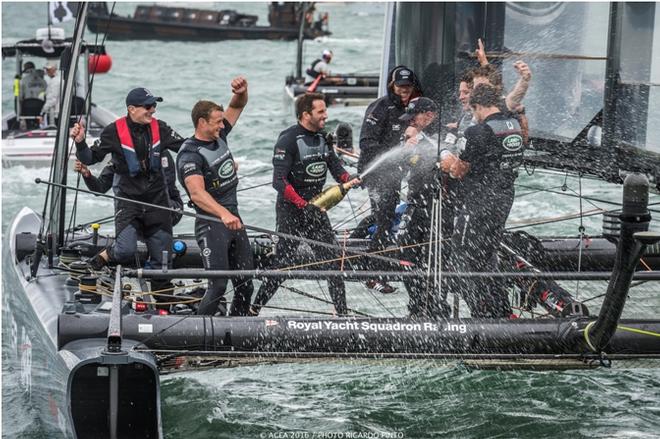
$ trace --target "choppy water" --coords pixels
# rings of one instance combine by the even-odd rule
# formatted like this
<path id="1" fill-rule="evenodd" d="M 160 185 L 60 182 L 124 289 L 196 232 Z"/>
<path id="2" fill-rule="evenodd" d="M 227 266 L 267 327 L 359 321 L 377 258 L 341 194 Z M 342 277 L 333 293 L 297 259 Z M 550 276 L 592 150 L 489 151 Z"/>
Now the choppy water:
<path id="1" fill-rule="evenodd" d="M 328 437 L 390 437 L 420 438 L 445 437 L 620 437 L 653 438 L 660 432 L 660 373 L 657 368 L 612 369 L 560 372 L 514 372 L 472 371 L 460 365 L 423 362 L 330 362 L 305 364 L 263 365 L 183 374 L 162 379 L 163 423 L 167 438 L 187 438 Z M 189 111 L 196 99 L 207 98 L 226 104 L 230 96 L 229 80 L 238 73 L 246 76 L 250 86 L 250 101 L 228 141 L 240 165 L 241 188 L 270 181 L 272 146 L 279 132 L 294 122 L 293 109 L 285 103 L 282 90 L 285 75 L 292 73 L 296 54 L 294 42 L 234 41 L 212 43 L 110 42 L 106 45 L 113 58 L 113 71 L 95 80 L 95 102 L 121 115 L 126 91 L 135 86 L 145 86 L 165 98 L 156 114 L 185 136 L 192 133 Z M 333 70 L 340 72 L 376 72 L 380 61 L 383 15 L 383 4 L 340 4 L 321 4 L 319 8 L 330 12 L 331 37 L 306 44 L 306 62 L 313 60 L 326 46 L 334 51 Z M 3 353 L 3 437 L 44 437 L 22 392 L 15 364 Z M 33 184 L 34 177 L 48 178 L 48 169 L 17 167 L 2 170 L 3 238 L 10 219 L 25 205 L 41 212 L 45 188 Z M 2 44 L 30 37 L 33 29 L 46 23 L 46 3 L 2 3 Z M 579 212 L 579 200 L 537 193 L 518 198 L 511 213 L 512 222 Z M 266 227 L 273 227 L 275 192 L 268 186 L 240 193 L 240 211 L 246 223 Z M 660 307 L 657 285 L 634 290 L 630 295 L 637 305 L 626 310 L 626 315 L 659 315 Z M 77 223 L 112 214 L 112 202 L 80 195 Z M 620 188 L 593 181 L 583 181 L 583 192 L 596 198 L 620 200 Z M 356 191 L 331 213 L 334 224 L 344 219 L 366 201 L 366 194 Z M 330 120 L 350 122 L 356 138 L 364 108 L 332 108 Z M 2 61 L 2 112 L 11 109 L 11 81 L 14 70 L 13 59 Z M 565 177 L 538 173 L 520 178 L 523 184 L 559 188 Z M 349 304 L 359 307 L 375 306 L 360 284 L 348 287 Z M 535 228 L 547 234 L 577 234 L 578 220 Z M 231 4 L 237 10 L 259 15 L 261 23 L 266 23 L 266 5 L 261 3 Z M 402 291 L 395 295 L 379 298 L 385 307 L 403 312 L 407 298 Z M 601 228 L 599 217 L 585 218 L 586 233 L 597 234 Z M 296 297 L 281 291 L 272 302 L 276 305 L 291 303 Z M 117 12 L 124 15 L 132 13 L 135 3 L 117 4 Z M 11 345 L 11 334 L 3 324 L 3 351 Z M 602 283 L 590 289 L 583 285 L 583 295 L 595 294 L 605 288 Z M 192 222 L 185 218 L 176 230 L 192 232 Z M 17 287 L 3 277 L 3 296 Z M 578 190 L 577 179 L 567 179 L 568 190 Z M 296 285 L 311 292 L 314 282 L 302 282 Z M 585 201 L 584 211 L 594 207 Z M 5 259 L 2 271 L 10 269 Z"/>

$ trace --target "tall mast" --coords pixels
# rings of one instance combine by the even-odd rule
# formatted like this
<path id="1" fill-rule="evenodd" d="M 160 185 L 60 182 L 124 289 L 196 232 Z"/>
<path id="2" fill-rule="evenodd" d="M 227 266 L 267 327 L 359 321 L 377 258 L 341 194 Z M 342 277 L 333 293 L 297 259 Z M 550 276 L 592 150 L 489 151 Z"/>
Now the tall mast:
<path id="1" fill-rule="evenodd" d="M 69 135 L 69 123 L 72 105 L 75 80 L 78 61 L 82 48 L 84 31 L 87 17 L 88 2 L 81 2 L 78 12 L 71 49 L 70 67 L 65 72 L 65 80 L 62 95 L 61 107 L 52 165 L 54 182 L 66 185 Z M 64 244 L 64 236 L 66 200 L 66 189 L 55 187 L 52 192 L 50 203 L 50 207 L 46 212 L 44 223 L 48 225 L 48 233 L 53 235 L 52 246 L 48 251 L 55 255 L 57 249 Z"/>

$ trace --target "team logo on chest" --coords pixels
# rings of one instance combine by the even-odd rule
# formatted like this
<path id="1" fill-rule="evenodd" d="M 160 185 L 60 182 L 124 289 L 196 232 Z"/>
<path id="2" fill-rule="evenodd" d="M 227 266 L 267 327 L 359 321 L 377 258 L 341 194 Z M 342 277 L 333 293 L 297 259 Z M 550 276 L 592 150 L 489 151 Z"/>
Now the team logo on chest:
<path id="1" fill-rule="evenodd" d="M 523 144 L 523 140 L 521 136 L 517 134 L 513 134 L 504 138 L 502 142 L 503 147 L 507 150 L 513 152 L 520 150 Z"/>
<path id="2" fill-rule="evenodd" d="M 219 167 L 218 172 L 219 177 L 224 179 L 229 177 L 233 175 L 234 171 L 234 163 L 232 159 L 228 159 Z"/>
<path id="3" fill-rule="evenodd" d="M 306 173 L 311 176 L 314 177 L 321 177 L 326 171 L 327 166 L 325 162 L 314 162 L 316 163 L 309 164 L 306 168 Z"/>

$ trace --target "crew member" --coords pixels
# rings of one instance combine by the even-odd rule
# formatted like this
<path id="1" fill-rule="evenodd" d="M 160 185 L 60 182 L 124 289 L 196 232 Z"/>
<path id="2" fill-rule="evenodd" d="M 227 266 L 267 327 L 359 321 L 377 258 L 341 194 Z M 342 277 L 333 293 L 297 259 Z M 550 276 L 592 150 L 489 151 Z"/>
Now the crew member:
<path id="1" fill-rule="evenodd" d="M 498 107 L 500 97 L 497 88 L 482 84 L 475 87 L 471 94 L 470 105 L 478 124 L 465 130 L 466 148 L 459 159 L 443 160 L 443 165 L 453 177 L 463 179 L 460 198 L 463 204 L 456 215 L 452 237 L 451 265 L 458 272 L 492 271 L 496 269 L 496 255 L 504 230 L 505 224 L 514 200 L 514 182 L 517 176 L 517 169 L 522 162 L 524 148 L 521 128 L 517 120 L 509 115 L 502 113 Z M 473 278 L 462 278 L 452 280 L 451 286 L 465 298 L 473 317 L 487 317 L 498 318 L 511 316 L 511 308 L 505 291 L 491 288 L 490 282 Z"/>
<path id="2" fill-rule="evenodd" d="M 115 174 L 114 164 L 110 163 L 104 167 L 98 177 L 93 175 L 90 169 L 77 159 L 74 163 L 74 171 L 80 173 L 87 188 L 91 191 L 100 193 L 104 193 L 113 187 Z M 169 207 L 173 209 L 181 210 L 184 208 L 180 193 L 176 185 L 176 177 L 175 164 L 173 158 L 168 150 L 162 150 L 163 159 L 162 164 L 168 190 L 169 202 Z M 171 212 L 173 226 L 179 223 L 183 215 L 180 213 Z"/>
<path id="3" fill-rule="evenodd" d="M 54 125 L 59 114 L 60 88 L 60 78 L 57 74 L 57 66 L 50 61 L 45 67 L 46 74 L 49 79 L 47 85 L 45 96 L 45 103 L 41 111 L 42 123 L 45 125 Z"/>
<path id="4" fill-rule="evenodd" d="M 408 207 L 405 214 L 407 218 L 404 229 L 400 231 L 399 242 L 405 259 L 411 261 L 419 268 L 425 271 L 428 267 L 429 244 L 434 248 L 436 243 L 430 243 L 434 199 L 438 199 L 441 183 L 438 166 L 438 107 L 434 101 L 424 96 L 410 100 L 405 114 L 400 117 L 401 121 L 409 124 L 407 131 L 410 135 L 405 142 L 405 147 L 410 149 L 407 159 L 410 171 L 407 197 Z M 408 278 L 403 281 L 409 295 L 409 311 L 411 317 L 449 317 L 450 309 L 444 297 L 440 297 L 426 279 Z M 446 229 L 445 223 L 449 223 L 443 218 L 443 228 Z M 446 236 L 447 232 L 442 230 L 442 236 Z M 436 233 L 434 239 L 441 239 Z"/>
<path id="5" fill-rule="evenodd" d="M 222 223 L 201 218 L 195 220 L 195 236 L 202 252 L 202 259 L 206 270 L 253 270 L 253 256 L 249 240 L 238 211 L 237 188 L 238 182 L 237 167 L 227 143 L 227 136 L 237 122 L 248 100 L 248 84 L 245 78 L 238 76 L 231 81 L 232 97 L 226 111 L 223 107 L 211 101 L 201 100 L 196 103 L 191 114 L 195 130 L 194 136 L 186 140 L 176 160 L 179 178 L 197 212 L 218 218 Z M 227 315 L 227 302 L 225 298 L 227 278 L 209 279 L 207 290 L 199 304 L 198 315 Z M 234 291 L 230 316 L 247 315 L 253 290 L 252 278 L 232 277 Z"/>
<path id="6" fill-rule="evenodd" d="M 322 132 L 327 118 L 327 111 L 323 94 L 308 93 L 299 97 L 296 102 L 296 111 L 298 123 L 281 132 L 274 148 L 273 165 L 273 186 L 278 192 L 276 207 L 277 231 L 327 243 L 336 244 L 335 236 L 326 212 L 308 202 L 322 191 L 328 169 L 337 182 L 348 183 L 352 186 L 360 182 L 358 178 L 351 179 L 348 172 L 343 168 L 333 150 L 326 142 L 326 135 Z M 267 279 L 260 287 L 252 308 L 253 314 L 257 314 L 275 293 L 283 281 L 279 279 Z M 334 278 L 328 281 L 330 293 L 337 315 L 345 315 L 347 311 L 344 283 L 342 279 Z M 288 265 L 299 258 L 295 258 L 299 242 L 280 238 L 277 244 L 276 253 L 283 264 Z M 314 247 L 312 259 L 334 260 L 338 255 L 322 247 Z M 332 269 L 339 269 L 337 262 L 327 264 Z"/>
<path id="7" fill-rule="evenodd" d="M 21 116 L 25 117 L 34 118 L 25 120 L 24 124 L 26 128 L 38 128 L 38 122 L 37 117 L 39 116 L 44 104 L 47 85 L 42 70 L 36 70 L 34 63 L 29 61 L 24 64 L 23 72 L 20 80 L 19 91 L 19 97 L 21 109 Z"/>
<path id="8" fill-rule="evenodd" d="M 333 52 L 328 49 L 324 49 L 321 58 L 315 59 L 310 66 L 306 71 L 306 73 L 308 76 L 307 81 L 308 83 L 314 81 L 318 76 L 322 75 L 325 77 L 330 76 L 329 64 L 331 63 L 333 56 Z"/>
<path id="9" fill-rule="evenodd" d="M 388 75 L 387 95 L 380 98 L 370 104 L 366 111 L 360 134 L 360 156 L 358 162 L 358 172 L 360 176 L 376 158 L 401 144 L 407 123 L 399 119 L 405 112 L 406 107 L 411 99 L 422 95 L 422 90 L 414 72 L 405 66 L 396 66 Z M 403 164 L 386 162 L 380 165 L 364 177 L 364 183 L 368 190 L 372 212 L 376 226 L 376 230 L 370 243 L 370 251 L 383 250 L 391 240 L 390 225 L 395 215 L 395 211 L 400 199 L 401 180 L 405 174 Z M 367 281 L 367 287 L 377 289 L 382 282 L 378 280 Z M 388 285 L 388 290 L 395 290 Z"/>
<path id="10" fill-rule="evenodd" d="M 85 140 L 85 128 L 79 123 L 74 124 L 70 134 L 76 143 L 76 156 L 85 166 L 100 162 L 110 153 L 115 169 L 116 194 L 121 197 L 165 207 L 169 206 L 167 185 L 163 173 L 161 152 L 166 149 L 178 151 L 184 139 L 166 123 L 153 117 L 158 102 L 162 102 L 163 98 L 155 96 L 145 88 L 135 88 L 129 92 L 126 98 L 127 114 L 104 128 L 98 141 L 90 149 Z M 91 260 L 92 266 L 97 269 L 110 262 L 123 264 L 132 262 L 136 253 L 138 236 L 144 236 L 149 253 L 149 266 L 157 270 L 169 262 L 163 259 L 163 251 L 171 253 L 172 239 L 172 218 L 160 209 L 118 200 L 115 204 L 115 242 L 112 249 L 102 251 Z M 162 279 L 153 279 L 151 283 L 152 289 L 160 291 L 170 287 L 169 281 Z"/>

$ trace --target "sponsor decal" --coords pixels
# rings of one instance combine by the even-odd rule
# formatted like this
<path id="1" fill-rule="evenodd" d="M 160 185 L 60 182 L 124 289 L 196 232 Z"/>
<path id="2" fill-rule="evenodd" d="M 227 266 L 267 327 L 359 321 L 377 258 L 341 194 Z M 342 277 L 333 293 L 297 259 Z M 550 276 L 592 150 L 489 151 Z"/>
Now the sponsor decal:
<path id="1" fill-rule="evenodd" d="M 398 124 L 393 124 L 392 127 L 392 131 L 399 131 L 401 130 L 401 126 Z"/>
<path id="2" fill-rule="evenodd" d="M 162 157 L 161 160 L 161 165 L 163 168 L 167 168 L 169 167 L 169 163 L 166 157 Z"/>
<path id="3" fill-rule="evenodd" d="M 517 151 L 521 149 L 523 144 L 523 140 L 521 135 L 517 134 L 513 134 L 504 138 L 502 142 L 502 146 L 509 151 Z"/>
<path id="4" fill-rule="evenodd" d="M 326 163 L 324 162 L 316 162 L 311 164 L 306 167 L 306 173 L 311 176 L 314 177 L 319 177 L 325 174 L 327 167 Z"/>
<path id="5" fill-rule="evenodd" d="M 138 324 L 138 332 L 141 333 L 153 333 L 153 325 L 151 324 Z"/>
<path id="6" fill-rule="evenodd" d="M 211 253 L 211 249 L 207 247 L 203 249 L 202 254 L 205 257 L 209 257 Z"/>
<path id="7" fill-rule="evenodd" d="M 462 334 L 467 333 L 467 325 L 463 323 L 440 323 L 435 321 L 421 322 L 405 322 L 399 321 L 395 322 L 347 321 L 303 321 L 291 320 L 287 322 L 287 329 L 298 330 L 306 332 L 321 331 L 360 331 L 376 333 L 383 332 L 456 332 Z"/>
<path id="8" fill-rule="evenodd" d="M 220 178 L 227 178 L 233 175 L 234 171 L 234 162 L 232 159 L 228 159 L 219 167 L 218 174 Z"/>
<path id="9" fill-rule="evenodd" d="M 266 327 L 277 326 L 279 325 L 279 322 L 275 320 L 265 320 L 265 325 Z"/>
<path id="10" fill-rule="evenodd" d="M 197 171 L 197 164 L 195 163 L 185 163 L 183 167 L 183 173 L 186 174 L 191 173 Z"/>

